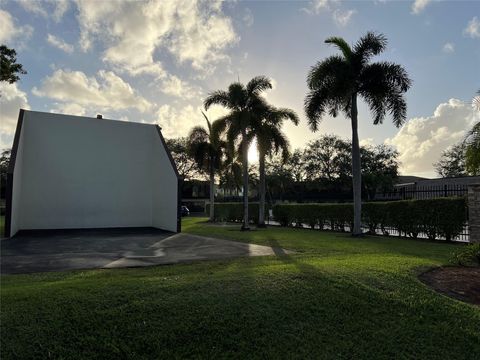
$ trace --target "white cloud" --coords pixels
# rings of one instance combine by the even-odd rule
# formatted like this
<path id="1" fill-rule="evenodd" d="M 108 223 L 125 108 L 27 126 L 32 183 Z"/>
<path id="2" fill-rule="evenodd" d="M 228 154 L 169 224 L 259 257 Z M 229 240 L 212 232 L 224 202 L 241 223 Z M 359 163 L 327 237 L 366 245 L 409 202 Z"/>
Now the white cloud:
<path id="1" fill-rule="evenodd" d="M 318 14 L 324 10 L 330 10 L 330 3 L 333 1 L 327 0 L 314 0 L 310 1 L 309 6 L 308 8 L 302 8 L 301 10 L 311 14 Z"/>
<path id="2" fill-rule="evenodd" d="M 408 121 L 399 131 L 394 137 L 385 141 L 387 144 L 395 146 L 400 154 L 401 167 L 400 170 L 402 174 L 409 175 L 418 175 L 433 174 L 433 168 L 432 164 L 438 160 L 442 151 L 461 140 L 465 133 L 475 122 L 480 120 L 480 116 L 479 112 L 474 110 L 471 104 L 467 104 L 457 99 L 450 99 L 447 103 L 443 103 L 437 106 L 432 116 L 413 118 Z"/>
<path id="3" fill-rule="evenodd" d="M 322 12 L 330 12 L 333 20 L 337 26 L 344 27 L 349 23 L 356 11 L 351 9 L 345 10 L 340 8 L 341 4 L 339 0 L 312 0 L 307 8 L 302 8 L 301 10 L 309 14 L 319 14 Z"/>
<path id="4" fill-rule="evenodd" d="M 55 4 L 55 8 L 53 13 L 53 17 L 56 22 L 60 21 L 63 16 L 68 9 L 70 5 L 70 1 L 68 0 L 52 0 Z"/>
<path id="5" fill-rule="evenodd" d="M 254 19 L 252 11 L 248 8 L 246 8 L 245 11 L 243 18 L 243 20 L 245 24 L 247 27 L 251 27 L 253 25 L 254 21 Z"/>
<path id="6" fill-rule="evenodd" d="M 0 82 L 0 124 L 0 149 L 11 147 L 16 126 L 19 112 L 20 109 L 30 109 L 26 93 L 17 88 L 17 84 L 10 84 L 6 82 Z"/>
<path id="7" fill-rule="evenodd" d="M 174 75 L 169 75 L 163 80 L 160 88 L 162 92 L 168 95 L 179 97 L 185 99 L 190 99 L 195 97 L 199 97 L 201 94 L 201 90 L 197 87 L 190 85 L 186 82 Z"/>
<path id="8" fill-rule="evenodd" d="M 373 138 L 364 138 L 359 141 L 360 146 L 365 147 L 370 147 L 375 146 L 375 142 Z"/>
<path id="9" fill-rule="evenodd" d="M 47 42 L 53 46 L 65 52 L 70 54 L 74 51 L 74 47 L 70 44 L 67 43 L 63 40 L 51 34 L 47 34 Z"/>
<path id="10" fill-rule="evenodd" d="M 480 38 L 480 22 L 477 16 L 475 16 L 468 22 L 467 26 L 464 30 L 464 34 L 469 36 L 472 38 Z"/>
<path id="11" fill-rule="evenodd" d="M 205 120 L 201 112 L 204 111 L 211 122 L 222 116 L 228 113 L 223 107 L 213 106 L 206 112 L 201 106 L 195 107 L 191 105 L 188 105 L 180 109 L 173 107 L 168 104 L 166 104 L 159 107 L 156 113 L 157 118 L 157 122 L 162 129 L 162 133 L 168 138 L 173 137 L 183 137 L 188 135 L 192 127 L 197 125 L 206 126 Z"/>
<path id="12" fill-rule="evenodd" d="M 453 53 L 455 51 L 455 47 L 453 43 L 448 42 L 443 45 L 442 50 L 445 53 Z"/>
<path id="13" fill-rule="evenodd" d="M 29 0 L 16 0 L 25 10 L 37 15 L 47 18 L 50 16 L 57 22 L 61 20 L 63 16 L 68 9 L 70 4 L 69 0 L 45 0 L 41 1 Z"/>
<path id="14" fill-rule="evenodd" d="M 44 8 L 42 2 L 38 1 L 26 0 L 17 0 L 18 3 L 27 11 L 44 17 L 48 17 L 48 13 Z"/>
<path id="15" fill-rule="evenodd" d="M 28 39 L 31 35 L 33 30 L 31 26 L 19 26 L 16 24 L 14 19 L 9 12 L 0 9 L 0 43 L 6 43 L 20 39 L 20 40 L 24 40 Z"/>
<path id="16" fill-rule="evenodd" d="M 333 19 L 335 23 L 339 26 L 343 27 L 347 25 L 350 21 L 352 17 L 356 12 L 355 10 L 348 10 L 344 11 L 339 9 L 336 9 L 333 13 Z"/>
<path id="17" fill-rule="evenodd" d="M 155 59 L 155 53 L 159 51 L 167 51 L 174 55 L 179 62 L 189 62 L 195 69 L 207 71 L 216 63 L 227 58 L 224 52 L 228 46 L 238 42 L 238 37 L 234 30 L 230 19 L 223 14 L 221 8 L 221 1 L 217 0 L 206 2 L 187 0 L 178 1 L 126 2 L 77 0 L 78 16 L 81 31 L 80 42 L 83 49 L 88 50 L 96 41 L 105 44 L 107 48 L 103 56 L 103 60 L 127 71 L 133 75 L 149 73 L 161 78 L 166 75 L 159 61 Z"/>
<path id="18" fill-rule="evenodd" d="M 412 13 L 414 14 L 418 14 L 422 12 L 425 8 L 431 1 L 432 0 L 415 0 L 412 5 Z"/>
<path id="19" fill-rule="evenodd" d="M 61 102 L 66 105 L 73 104 L 91 109 L 93 107 L 96 111 L 105 110 L 122 110 L 132 108 L 138 109 L 139 111 L 144 112 L 151 110 L 153 106 L 151 103 L 141 96 L 127 83 L 121 78 L 114 73 L 110 71 L 101 70 L 97 73 L 97 77 L 87 77 L 82 71 L 56 70 L 52 75 L 43 79 L 41 87 L 38 90 L 35 86 L 32 90 L 33 95 L 47 97 Z"/>
<path id="20" fill-rule="evenodd" d="M 75 115 L 82 116 L 86 114 L 87 114 L 87 109 L 83 106 L 78 104 L 72 103 L 54 103 L 54 108 L 50 109 L 51 112 L 71 115 Z"/>

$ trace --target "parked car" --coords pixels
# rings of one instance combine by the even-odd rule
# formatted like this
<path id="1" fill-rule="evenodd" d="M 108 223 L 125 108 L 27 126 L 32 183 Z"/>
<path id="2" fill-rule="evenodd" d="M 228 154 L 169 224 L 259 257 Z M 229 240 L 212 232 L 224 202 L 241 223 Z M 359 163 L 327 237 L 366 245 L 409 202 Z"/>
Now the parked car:
<path id="1" fill-rule="evenodd" d="M 185 206 L 181 206 L 181 214 L 182 218 L 184 216 L 188 216 L 190 213 L 189 209 L 187 209 L 189 208 Z"/>

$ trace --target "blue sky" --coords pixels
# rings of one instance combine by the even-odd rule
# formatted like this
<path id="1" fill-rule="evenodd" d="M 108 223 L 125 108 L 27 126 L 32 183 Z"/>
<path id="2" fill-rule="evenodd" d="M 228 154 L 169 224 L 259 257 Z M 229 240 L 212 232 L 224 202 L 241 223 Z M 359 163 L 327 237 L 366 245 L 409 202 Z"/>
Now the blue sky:
<path id="1" fill-rule="evenodd" d="M 285 126 L 293 147 L 300 147 L 321 134 L 334 133 L 344 137 L 350 137 L 350 123 L 342 116 L 335 119 L 326 117 L 316 134 L 308 129 L 302 107 L 306 91 L 306 75 L 312 64 L 334 53 L 335 49 L 323 43 L 331 35 L 342 36 L 352 44 L 364 33 L 371 30 L 384 33 L 389 41 L 388 50 L 376 59 L 396 62 L 405 66 L 414 82 L 407 95 L 409 120 L 403 128 L 397 129 L 386 119 L 384 125 L 374 126 L 367 108 L 360 104 L 360 136 L 364 144 L 388 143 L 399 150 L 403 174 L 434 176 L 432 165 L 438 158 L 441 151 L 461 139 L 465 130 L 480 117 L 471 106 L 471 101 L 480 84 L 480 1 L 328 1 L 195 1 L 129 2 L 117 1 L 31 1 L 2 1 L 0 13 L 0 41 L 17 50 L 19 60 L 29 72 L 15 85 L 2 84 L 0 137 L 2 147 L 10 146 L 19 107 L 89 116 L 102 113 L 105 117 L 161 124 L 166 136 L 186 136 L 191 126 L 204 123 L 200 113 L 202 100 L 209 91 L 225 88 L 239 77 L 244 83 L 257 74 L 272 77 L 275 87 L 266 96 L 274 105 L 294 108 L 302 119 L 301 126 Z M 222 108 L 214 108 L 208 113 L 211 118 L 224 114 Z"/>

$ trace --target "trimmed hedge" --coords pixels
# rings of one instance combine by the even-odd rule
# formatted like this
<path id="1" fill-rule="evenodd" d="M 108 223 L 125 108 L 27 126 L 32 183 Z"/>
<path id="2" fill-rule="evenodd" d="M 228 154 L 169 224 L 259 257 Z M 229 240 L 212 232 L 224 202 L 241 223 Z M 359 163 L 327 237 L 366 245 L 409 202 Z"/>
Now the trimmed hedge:
<path id="1" fill-rule="evenodd" d="M 214 203 L 214 222 L 239 222 L 243 221 L 243 203 Z M 258 223 L 259 203 L 249 203 L 249 221 L 253 223 Z M 206 214 L 209 214 L 210 204 L 207 204 L 206 210 Z"/>
<path id="2" fill-rule="evenodd" d="M 388 235 L 388 227 L 398 231 L 400 235 L 416 238 L 423 232 L 428 238 L 433 240 L 439 237 L 443 237 L 447 240 L 451 240 L 460 234 L 467 220 L 466 213 L 466 198 L 437 198 L 436 199 L 414 200 L 368 203 L 362 204 L 362 223 L 368 228 L 370 233 L 375 234 L 379 228 L 383 235 Z M 279 222 L 281 226 L 290 226 L 294 224 L 298 226 L 307 225 L 313 228 L 317 227 L 323 229 L 327 224 L 331 230 L 344 231 L 346 226 L 353 227 L 353 204 L 282 204 L 274 206 L 273 213 L 275 220 Z"/>

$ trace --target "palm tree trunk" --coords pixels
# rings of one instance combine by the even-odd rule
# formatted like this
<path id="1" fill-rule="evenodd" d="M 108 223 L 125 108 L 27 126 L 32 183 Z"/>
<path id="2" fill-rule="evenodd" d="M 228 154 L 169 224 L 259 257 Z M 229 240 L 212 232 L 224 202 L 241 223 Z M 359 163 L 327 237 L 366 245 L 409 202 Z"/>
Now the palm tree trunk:
<path id="1" fill-rule="evenodd" d="M 242 225 L 241 230 L 249 230 L 249 225 L 248 202 L 248 185 L 249 180 L 248 173 L 248 148 L 246 136 L 246 132 L 244 129 L 242 132 L 242 138 L 243 142 L 242 146 L 243 178 L 243 198 L 244 216 Z"/>
<path id="2" fill-rule="evenodd" d="M 358 236 L 362 234 L 361 223 L 361 163 L 359 142 L 358 135 L 358 125 L 357 96 L 355 92 L 352 96 L 351 113 L 352 137 L 352 164 L 353 186 L 354 208 L 354 224 L 352 234 L 354 236 Z"/>
<path id="3" fill-rule="evenodd" d="M 215 185 L 215 180 L 213 166 L 211 166 L 210 173 L 210 209 L 209 220 L 210 222 L 214 222 L 214 205 Z"/>
<path id="4" fill-rule="evenodd" d="M 259 190 L 260 194 L 259 205 L 259 214 L 258 227 L 266 227 L 265 222 L 265 197 L 266 193 L 265 168 L 265 155 L 261 150 L 259 153 Z"/>

